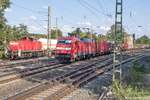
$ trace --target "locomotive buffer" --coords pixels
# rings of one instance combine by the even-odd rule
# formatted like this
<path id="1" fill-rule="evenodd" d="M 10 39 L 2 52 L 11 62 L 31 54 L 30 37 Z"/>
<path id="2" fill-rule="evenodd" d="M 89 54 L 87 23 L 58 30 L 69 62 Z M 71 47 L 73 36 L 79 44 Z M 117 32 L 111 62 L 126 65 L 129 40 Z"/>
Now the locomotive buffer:
<path id="1" fill-rule="evenodd" d="M 113 62 L 113 82 L 116 82 L 114 81 L 119 80 L 120 85 L 121 85 L 122 75 L 122 59 L 121 44 L 124 42 L 122 41 L 123 39 L 122 23 L 122 18 L 123 6 L 122 8 L 123 3 L 121 2 L 124 0 L 116 0 L 116 7 L 115 22 L 115 29 L 114 40 L 115 44 L 114 47 Z M 118 65 L 119 63 L 119 67 L 116 67 L 116 65 Z"/>

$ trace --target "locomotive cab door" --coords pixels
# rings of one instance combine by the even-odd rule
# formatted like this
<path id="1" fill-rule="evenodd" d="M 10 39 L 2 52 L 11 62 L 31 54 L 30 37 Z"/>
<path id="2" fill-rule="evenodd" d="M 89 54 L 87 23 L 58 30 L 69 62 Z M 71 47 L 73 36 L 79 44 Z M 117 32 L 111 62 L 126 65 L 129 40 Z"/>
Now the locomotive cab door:
<path id="1" fill-rule="evenodd" d="M 74 46 L 74 56 L 75 60 L 80 60 L 80 45 L 79 41 L 75 41 Z"/>

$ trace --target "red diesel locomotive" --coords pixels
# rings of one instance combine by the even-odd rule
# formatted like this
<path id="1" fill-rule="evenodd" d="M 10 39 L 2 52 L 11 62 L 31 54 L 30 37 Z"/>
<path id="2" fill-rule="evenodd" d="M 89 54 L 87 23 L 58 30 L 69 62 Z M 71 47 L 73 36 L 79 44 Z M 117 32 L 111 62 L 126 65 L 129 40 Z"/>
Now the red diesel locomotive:
<path id="1" fill-rule="evenodd" d="M 11 41 L 8 46 L 8 55 L 10 59 L 25 58 L 36 57 L 44 55 L 44 51 L 42 50 L 42 46 L 41 42 L 37 41 L 37 40 L 30 37 L 23 37 L 23 38 L 17 41 Z"/>
<path id="2" fill-rule="evenodd" d="M 71 62 L 77 60 L 93 57 L 97 55 L 100 55 L 110 53 L 112 49 L 111 44 L 106 41 L 102 40 L 97 42 L 93 40 L 86 38 L 80 39 L 76 37 L 64 37 L 59 39 L 57 44 L 56 47 L 56 59 L 57 59 L 61 62 Z"/>

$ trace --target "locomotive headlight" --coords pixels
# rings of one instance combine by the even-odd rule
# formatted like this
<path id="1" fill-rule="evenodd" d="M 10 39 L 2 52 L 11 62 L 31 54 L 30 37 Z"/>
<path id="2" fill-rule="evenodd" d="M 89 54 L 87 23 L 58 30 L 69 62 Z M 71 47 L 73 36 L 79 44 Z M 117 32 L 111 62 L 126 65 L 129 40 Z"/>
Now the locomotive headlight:
<path id="1" fill-rule="evenodd" d="M 64 48 L 67 50 L 71 50 L 71 48 Z"/>
<path id="2" fill-rule="evenodd" d="M 60 50 L 62 49 L 62 47 L 58 47 L 55 49 Z"/>
<path id="3" fill-rule="evenodd" d="M 60 50 L 71 50 L 71 48 L 68 48 L 58 47 L 55 49 Z"/>

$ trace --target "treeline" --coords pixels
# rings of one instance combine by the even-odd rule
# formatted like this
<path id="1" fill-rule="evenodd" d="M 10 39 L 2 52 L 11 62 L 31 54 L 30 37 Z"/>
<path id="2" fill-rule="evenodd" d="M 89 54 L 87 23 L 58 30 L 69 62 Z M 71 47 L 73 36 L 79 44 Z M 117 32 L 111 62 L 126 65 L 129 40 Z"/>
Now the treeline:
<path id="1" fill-rule="evenodd" d="M 49 36 L 53 39 L 59 38 L 63 36 L 62 33 L 62 31 L 58 29 L 57 31 L 52 29 L 51 32 L 51 36 Z M 47 34 L 41 34 L 29 33 L 28 35 L 37 39 L 42 38 L 47 38 Z"/>
<path id="2" fill-rule="evenodd" d="M 6 46 L 8 42 L 12 40 L 16 40 L 21 37 L 27 33 L 27 27 L 25 25 L 21 24 L 17 26 L 11 26 L 6 23 L 7 21 L 4 15 L 5 13 L 5 8 L 6 10 L 9 6 L 10 8 L 10 0 L 0 0 L 0 51 L 3 51 L 5 46 Z"/>
<path id="3" fill-rule="evenodd" d="M 5 25 L 4 30 L 5 31 L 0 32 L 0 51 L 3 51 L 6 46 L 7 46 L 10 41 L 14 41 L 19 40 L 23 37 L 27 36 L 32 37 L 37 39 L 42 38 L 47 38 L 47 34 L 41 34 L 29 33 L 27 29 L 27 26 L 23 25 L 24 24 L 19 24 L 19 26 L 13 26 Z M 56 39 L 56 36 L 57 38 L 62 37 L 62 32 L 59 30 L 57 30 L 57 35 L 56 34 L 56 30 L 51 30 L 51 37 L 52 39 Z"/>
<path id="4" fill-rule="evenodd" d="M 28 27 L 26 25 L 22 24 L 20 24 L 16 26 L 15 25 L 13 26 L 8 25 L 7 22 L 7 21 L 4 15 L 5 14 L 5 10 L 10 7 L 11 3 L 10 0 L 0 0 L 0 51 L 3 51 L 6 45 L 8 45 L 9 42 L 12 41 L 18 40 L 23 37 L 26 36 L 32 36 L 36 38 L 47 38 L 47 35 L 45 34 L 32 34 L 28 32 Z M 51 38 L 62 37 L 62 33 L 58 28 L 57 32 L 56 30 L 51 30 Z"/>
<path id="5" fill-rule="evenodd" d="M 102 39 L 106 39 L 108 38 L 104 35 L 103 35 L 96 33 L 96 32 L 91 34 L 91 32 L 90 31 L 86 32 L 87 31 L 83 31 L 79 28 L 76 28 L 73 32 L 69 33 L 68 32 L 68 36 L 76 36 L 82 38 L 89 38 L 97 40 Z"/>
<path id="6" fill-rule="evenodd" d="M 114 40 L 115 29 L 115 25 L 112 25 L 110 30 L 107 30 L 109 31 L 105 34 L 107 35 L 103 35 L 95 32 L 93 33 L 91 33 L 88 29 L 87 33 L 86 31 L 82 31 L 80 28 L 76 28 L 74 31 L 68 34 L 70 36 L 77 36 L 81 38 L 91 38 L 96 40 L 103 39 L 109 40 L 112 41 Z M 116 36 L 118 42 L 119 41 L 123 40 L 123 35 L 118 33 Z M 124 28 L 123 31 L 124 36 L 128 35 L 128 33 L 124 31 L 126 30 Z M 119 32 L 118 30 L 117 32 Z"/>
<path id="7" fill-rule="evenodd" d="M 149 44 L 150 46 L 150 38 L 148 36 L 144 35 L 145 36 L 142 36 L 136 40 L 136 43 L 139 44 Z"/>
<path id="8" fill-rule="evenodd" d="M 107 35 L 103 35 L 96 33 L 94 33 L 90 34 L 92 33 L 88 31 L 88 32 L 83 31 L 79 28 L 77 28 L 72 32 L 67 34 L 70 36 L 76 36 L 82 38 L 91 38 L 96 40 L 103 39 L 109 40 L 112 41 L 114 40 L 115 29 L 115 25 L 112 25 L 110 30 L 107 30 L 109 31 L 105 34 Z M 139 37 L 141 38 L 135 39 L 135 40 L 137 44 L 150 44 L 150 38 L 148 36 L 144 35 L 144 36 Z M 117 37 L 117 41 L 123 40 L 123 37 L 125 37 L 129 35 L 125 30 L 123 27 L 123 35 L 119 34 L 117 34 L 116 39 Z M 132 37 L 135 38 L 135 37 L 136 36 Z"/>

